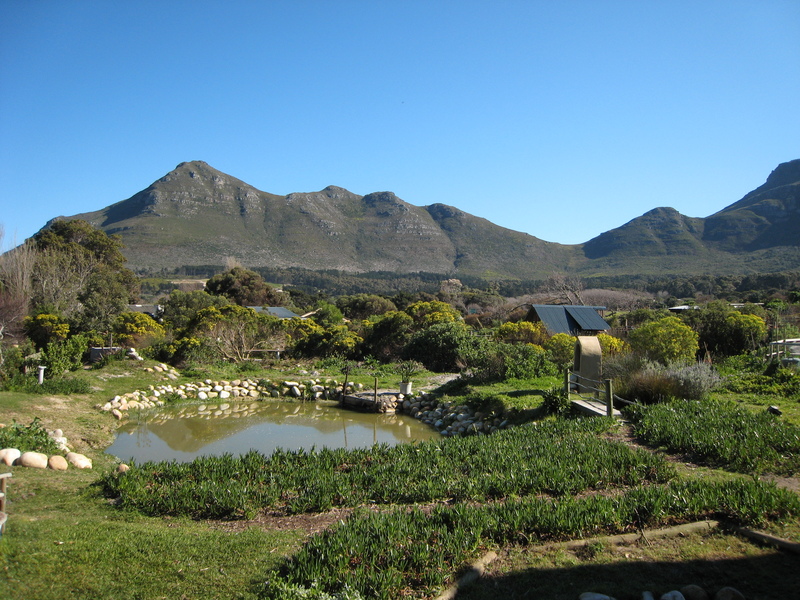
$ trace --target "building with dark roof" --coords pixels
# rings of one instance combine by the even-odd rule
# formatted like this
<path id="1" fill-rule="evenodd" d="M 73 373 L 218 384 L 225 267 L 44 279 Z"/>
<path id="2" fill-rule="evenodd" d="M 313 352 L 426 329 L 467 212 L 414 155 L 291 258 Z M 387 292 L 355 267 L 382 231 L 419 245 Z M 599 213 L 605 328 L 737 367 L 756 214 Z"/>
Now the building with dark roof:
<path id="1" fill-rule="evenodd" d="M 610 325 L 602 318 L 598 311 L 606 310 L 603 306 L 551 305 L 532 305 L 525 319 L 534 322 L 542 322 L 550 335 L 557 333 L 564 333 L 575 336 L 580 335 L 593 335 L 610 329 Z"/>

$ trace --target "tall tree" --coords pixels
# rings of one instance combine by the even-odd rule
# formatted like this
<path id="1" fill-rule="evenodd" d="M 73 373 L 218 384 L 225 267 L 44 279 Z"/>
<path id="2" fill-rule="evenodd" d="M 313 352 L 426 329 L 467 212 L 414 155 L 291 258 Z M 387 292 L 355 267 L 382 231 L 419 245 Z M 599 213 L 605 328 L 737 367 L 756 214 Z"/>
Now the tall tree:
<path id="1" fill-rule="evenodd" d="M 269 286 L 257 272 L 236 266 L 222 273 L 214 276 L 206 283 L 206 290 L 211 294 L 224 296 L 240 306 L 284 306 L 288 301 L 286 295 Z"/>
<path id="2" fill-rule="evenodd" d="M 76 332 L 107 332 L 116 316 L 131 302 L 138 298 L 139 286 L 138 279 L 133 272 L 123 266 L 126 260 L 121 250 L 123 246 L 118 236 L 110 236 L 85 221 L 56 221 L 48 228 L 37 233 L 32 239 L 37 249 L 37 257 L 32 276 L 32 296 L 35 307 L 66 316 Z"/>

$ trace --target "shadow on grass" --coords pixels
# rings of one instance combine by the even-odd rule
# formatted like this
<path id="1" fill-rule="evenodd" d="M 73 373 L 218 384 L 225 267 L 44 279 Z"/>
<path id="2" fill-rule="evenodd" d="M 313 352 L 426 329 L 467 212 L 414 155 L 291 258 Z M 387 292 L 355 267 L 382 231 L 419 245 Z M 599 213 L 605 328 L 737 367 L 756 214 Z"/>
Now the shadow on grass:
<path id="1" fill-rule="evenodd" d="M 696 559 L 676 562 L 627 560 L 605 564 L 594 564 L 549 568 L 530 568 L 496 576 L 488 575 L 456 595 L 457 600 L 531 599 L 576 600 L 581 593 L 589 591 L 605 594 L 620 600 L 641 600 L 641 591 L 650 590 L 657 599 L 664 593 L 691 584 L 703 587 L 712 599 L 718 590 L 727 586 L 733 587 L 743 593 L 748 600 L 781 600 L 798 597 L 800 557 L 776 550 L 759 556 L 727 559 Z"/>

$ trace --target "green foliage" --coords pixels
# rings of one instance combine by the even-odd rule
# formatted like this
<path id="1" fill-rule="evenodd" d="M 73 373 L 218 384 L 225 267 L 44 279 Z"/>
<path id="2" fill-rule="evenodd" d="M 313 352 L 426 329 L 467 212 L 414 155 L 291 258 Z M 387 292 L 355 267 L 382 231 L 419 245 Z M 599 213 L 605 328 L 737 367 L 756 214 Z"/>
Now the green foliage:
<path id="1" fill-rule="evenodd" d="M 363 341 L 360 347 L 361 354 L 365 356 L 370 355 L 384 361 L 391 361 L 400 358 L 403 349 L 410 339 L 414 326 L 414 320 L 405 312 L 392 310 L 378 317 L 373 317 L 363 323 Z"/>
<path id="2" fill-rule="evenodd" d="M 323 301 L 318 303 L 313 315 L 312 316 L 313 320 L 322 326 L 331 326 L 341 324 L 343 320 L 343 315 L 341 310 L 335 305 L 328 302 Z"/>
<path id="3" fill-rule="evenodd" d="M 233 302 L 241 306 L 282 306 L 288 303 L 289 299 L 286 295 L 276 290 L 267 284 L 261 275 L 253 271 L 238 266 L 210 278 L 206 283 L 206 288 L 210 294 L 224 296 Z"/>
<path id="4" fill-rule="evenodd" d="M 623 339 L 601 332 L 596 336 L 600 344 L 603 357 L 615 356 L 626 352 L 628 349 L 627 345 Z"/>
<path id="5" fill-rule="evenodd" d="M 74 371 L 80 369 L 83 364 L 83 356 L 88 350 L 88 341 L 86 337 L 82 335 L 77 335 L 62 341 L 52 342 L 48 346 L 42 353 L 41 364 L 47 367 L 45 374 L 45 378 L 55 378 L 59 377 L 68 371 Z"/>
<path id="6" fill-rule="evenodd" d="M 500 325 L 495 332 L 495 338 L 499 341 L 510 343 L 521 343 L 534 344 L 539 346 L 543 346 L 549 337 L 543 323 L 542 322 L 521 321 L 517 322 L 507 322 Z"/>
<path id="7" fill-rule="evenodd" d="M 23 325 L 25 334 L 35 345 L 37 349 L 44 349 L 51 342 L 63 341 L 69 336 L 69 325 L 64 319 L 57 315 L 45 313 L 40 313 L 35 315 L 26 317 L 23 321 Z"/>
<path id="8" fill-rule="evenodd" d="M 739 472 L 750 473 L 772 472 L 782 474 L 790 474 L 800 472 L 800 427 L 783 421 L 766 412 L 754 413 L 737 406 L 719 403 L 688 401 L 678 401 L 646 407 L 633 407 L 628 414 L 634 422 L 636 433 L 649 443 L 666 447 L 669 452 L 687 453 L 699 460 Z"/>
<path id="9" fill-rule="evenodd" d="M 435 594 L 451 581 L 462 565 L 492 545 L 502 546 L 521 542 L 538 544 L 565 539 L 591 537 L 681 521 L 723 517 L 735 523 L 751 525 L 800 515 L 800 501 L 794 493 L 758 481 L 736 480 L 722 483 L 699 481 L 637 487 L 615 496 L 591 495 L 579 499 L 567 498 L 556 500 L 538 497 L 526 497 L 488 505 L 440 505 L 430 509 L 397 509 L 386 512 L 359 511 L 335 528 L 314 536 L 293 556 L 287 559 L 271 579 L 301 586 L 314 586 L 333 594 L 344 589 L 357 591 L 371 598 L 392 599 L 406 596 L 427 597 Z M 267 586 L 264 598 L 282 599 L 280 587 Z"/>
<path id="10" fill-rule="evenodd" d="M 546 414 L 561 415 L 565 415 L 571 411 L 571 402 L 563 386 L 555 386 L 544 391 L 543 395 L 542 408 Z"/>
<path id="11" fill-rule="evenodd" d="M 364 320 L 374 316 L 383 315 L 391 311 L 396 311 L 397 308 L 393 302 L 387 298 L 374 294 L 369 294 L 363 293 L 350 296 L 342 296 L 336 300 L 336 305 L 346 317 L 352 320 Z"/>
<path id="12" fill-rule="evenodd" d="M 524 343 L 513 344 L 509 343 L 497 342 L 489 338 L 477 338 L 473 337 L 468 344 L 464 345 L 462 351 L 462 361 L 471 374 L 471 380 L 477 383 L 508 380 L 509 379 L 529 379 L 557 373 L 557 366 L 548 360 L 545 350 L 540 346 Z"/>
<path id="13" fill-rule="evenodd" d="M 17 374 L 12 377 L 4 381 L 0 387 L 1 390 L 21 393 L 43 395 L 57 395 L 86 394 L 91 392 L 91 385 L 84 379 L 62 377 L 50 379 L 44 379 L 42 384 L 38 384 L 38 377 L 20 374 Z"/>
<path id="14" fill-rule="evenodd" d="M 428 370 L 436 372 L 454 372 L 459 370 L 463 364 L 463 357 L 472 339 L 469 329 L 462 321 L 444 321 L 416 332 L 411 337 L 403 352 L 404 358 L 418 361 L 424 364 Z"/>
<path id="15" fill-rule="evenodd" d="M 151 317 L 146 314 L 138 312 L 122 312 L 117 316 L 112 329 L 115 338 L 119 344 L 127 346 L 137 346 L 144 340 L 148 338 L 162 338 L 165 332 L 163 327 Z"/>
<path id="16" fill-rule="evenodd" d="M 586 490 L 653 481 L 666 481 L 675 475 L 671 466 L 656 455 L 596 436 L 612 424 L 606 419 L 583 419 L 572 421 L 555 420 L 524 425 L 487 435 L 392 446 L 381 445 L 356 450 L 277 451 L 268 458 L 253 451 L 241 456 L 202 457 L 190 463 L 147 463 L 134 467 L 122 476 L 110 474 L 103 479 L 108 494 L 119 499 L 120 504 L 153 515 L 186 515 L 195 518 L 241 518 L 267 508 L 295 513 L 327 510 L 334 506 L 428 502 L 446 499 L 457 501 L 498 499 L 512 496 L 545 493 L 561 496 Z"/>
<path id="17" fill-rule="evenodd" d="M 406 382 L 410 382 L 414 376 L 424 371 L 424 365 L 418 361 L 408 360 L 395 364 L 393 370 L 401 377 L 401 381 Z"/>
<path id="18" fill-rule="evenodd" d="M 55 442 L 49 435 L 38 417 L 35 417 L 27 426 L 16 422 L 8 426 L 0 428 L 0 448 L 15 448 L 24 453 L 29 451 L 50 454 L 56 454 L 59 450 L 58 446 Z"/>
<path id="19" fill-rule="evenodd" d="M 796 370 L 780 366 L 777 362 L 765 363 L 763 359 L 750 355 L 741 355 L 728 358 L 721 363 L 721 370 L 725 376 L 722 388 L 732 393 L 745 393 L 763 396 L 773 396 L 800 399 L 800 374 Z"/>
<path id="20" fill-rule="evenodd" d="M 766 338 L 767 329 L 764 317 L 754 314 L 746 314 L 732 308 L 728 303 L 721 301 L 713 301 L 700 310 L 690 311 L 682 318 L 698 333 L 699 346 L 705 351 L 710 351 L 712 355 L 731 356 L 751 351 L 763 344 Z"/>
<path id="21" fill-rule="evenodd" d="M 199 311 L 213 306 L 218 307 L 229 304 L 230 300 L 223 296 L 214 296 L 204 291 L 197 291 L 185 292 L 175 289 L 163 303 L 163 312 L 162 317 L 166 325 L 177 333 L 184 332 L 195 319 Z"/>
<path id="22" fill-rule="evenodd" d="M 62 314 L 70 324 L 72 332 L 88 333 L 92 331 L 107 332 L 114 317 L 124 309 L 125 304 L 133 301 L 139 294 L 139 282 L 133 272 L 124 268 L 125 258 L 121 251 L 123 246 L 118 236 L 109 236 L 83 220 L 57 221 L 34 236 L 37 252 L 32 278 L 32 303 L 37 310 Z"/>
<path id="23" fill-rule="evenodd" d="M 413 318 L 417 328 L 425 328 L 437 324 L 450 323 L 462 321 L 461 314 L 449 304 L 439 301 L 421 301 L 409 305 L 404 311 Z"/>
<path id="24" fill-rule="evenodd" d="M 292 350 L 294 355 L 306 357 L 321 357 L 339 355 L 352 356 L 356 347 L 363 339 L 343 324 L 324 327 L 318 325 L 306 335 L 296 341 Z"/>
<path id="25" fill-rule="evenodd" d="M 630 333 L 629 342 L 634 352 L 648 359 L 665 364 L 671 364 L 694 361 L 696 355 L 699 348 L 698 341 L 698 334 L 682 322 L 678 317 L 670 316 L 654 321 L 647 322 Z"/>
<path id="26" fill-rule="evenodd" d="M 564 333 L 556 333 L 545 343 L 544 348 L 548 353 L 548 357 L 550 361 L 556 364 L 559 368 L 563 368 L 572 364 L 574 359 L 574 350 L 577 337 Z"/>

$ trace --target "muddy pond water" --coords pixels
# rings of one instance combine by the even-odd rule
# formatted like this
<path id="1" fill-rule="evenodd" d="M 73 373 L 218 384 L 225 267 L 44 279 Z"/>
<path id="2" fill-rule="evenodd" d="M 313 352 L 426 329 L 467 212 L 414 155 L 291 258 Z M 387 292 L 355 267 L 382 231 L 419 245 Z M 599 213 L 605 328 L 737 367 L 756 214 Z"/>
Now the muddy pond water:
<path id="1" fill-rule="evenodd" d="M 118 428 L 115 441 L 105 451 L 125 462 L 168 461 L 188 462 L 199 456 L 240 455 L 252 449 L 268 455 L 278 448 L 292 450 L 318 448 L 359 448 L 381 443 L 392 445 L 441 437 L 436 430 L 409 416 L 394 414 L 369 414 L 340 409 L 332 403 L 312 402 L 253 401 L 197 404 L 182 404 L 140 413 Z"/>

